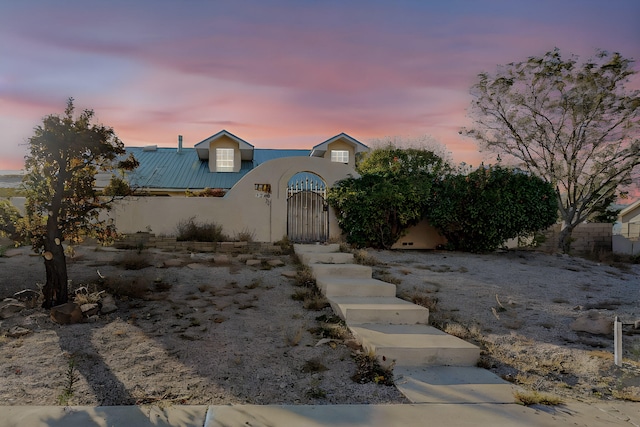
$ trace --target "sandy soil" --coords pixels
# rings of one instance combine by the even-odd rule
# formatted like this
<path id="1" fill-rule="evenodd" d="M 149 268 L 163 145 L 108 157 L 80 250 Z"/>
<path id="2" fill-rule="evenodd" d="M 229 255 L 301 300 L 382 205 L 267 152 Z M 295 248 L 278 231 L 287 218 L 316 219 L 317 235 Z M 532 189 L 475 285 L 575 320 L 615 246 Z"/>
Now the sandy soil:
<path id="1" fill-rule="evenodd" d="M 59 325 L 51 321 L 48 312 L 35 306 L 0 321 L 0 405 L 54 405 L 62 402 L 77 405 L 112 405 L 154 403 L 207 404 L 248 403 L 263 404 L 398 403 L 407 401 L 394 387 L 352 382 L 357 366 L 351 355 L 357 347 L 348 334 L 329 340 L 326 333 L 341 326 L 320 321 L 331 316 L 331 310 L 309 311 L 290 297 L 301 289 L 282 273 L 296 269 L 290 255 L 263 255 L 175 254 L 147 251 L 106 251 L 84 245 L 75 249 L 75 257 L 68 262 L 74 289 L 83 285 L 91 294 L 105 289 L 115 295 L 118 310 L 72 325 Z M 640 337 L 634 334 L 624 336 L 625 361 L 622 368 L 613 367 L 613 338 L 570 331 L 571 321 L 591 310 L 630 322 L 640 318 L 640 265 L 604 265 L 578 258 L 523 252 L 477 255 L 442 252 L 407 252 L 371 251 L 376 277 L 397 283 L 399 295 L 431 306 L 433 324 L 480 345 L 484 350 L 481 364 L 509 380 L 535 390 L 551 392 L 569 399 L 640 399 Z M 35 289 L 44 276 L 43 261 L 23 248 L 6 252 L 12 256 L 0 258 L 0 300 L 24 289 Z M 15 339 L 8 334 L 15 325 L 29 329 L 29 334 Z M 74 367 L 73 395 L 65 395 L 71 363 Z M 269 267 L 268 260 L 283 260 L 285 266 Z M 247 259 L 263 260 L 255 266 L 246 266 Z M 150 266 L 135 271 L 124 268 L 146 264 Z"/>

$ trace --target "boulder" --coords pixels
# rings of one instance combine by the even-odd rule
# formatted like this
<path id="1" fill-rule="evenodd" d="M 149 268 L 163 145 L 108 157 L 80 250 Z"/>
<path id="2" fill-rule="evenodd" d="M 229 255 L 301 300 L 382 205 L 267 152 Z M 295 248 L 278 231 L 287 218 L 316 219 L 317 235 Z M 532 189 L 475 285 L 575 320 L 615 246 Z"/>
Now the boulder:
<path id="1" fill-rule="evenodd" d="M 262 264 L 262 261 L 260 260 L 254 259 L 250 259 L 246 261 L 246 265 L 249 266 L 258 266 Z"/>
<path id="2" fill-rule="evenodd" d="M 578 332 L 585 332 L 598 335 L 609 335 L 613 334 L 613 318 L 609 316 L 605 316 L 596 312 L 589 312 L 586 314 L 578 317 L 570 326 L 571 330 Z"/>
<path id="3" fill-rule="evenodd" d="M 51 308 L 50 316 L 53 321 L 59 324 L 72 324 L 81 322 L 83 317 L 82 312 L 79 305 L 75 303 L 68 303 L 60 305 Z"/>
<path id="4" fill-rule="evenodd" d="M 267 264 L 272 267 L 279 267 L 285 265 L 285 264 L 282 260 L 278 259 L 272 259 L 267 261 Z"/>
<path id="5" fill-rule="evenodd" d="M 25 304 L 15 299 L 7 298 L 0 304 L 0 319 L 6 319 L 12 316 L 26 308 Z"/>

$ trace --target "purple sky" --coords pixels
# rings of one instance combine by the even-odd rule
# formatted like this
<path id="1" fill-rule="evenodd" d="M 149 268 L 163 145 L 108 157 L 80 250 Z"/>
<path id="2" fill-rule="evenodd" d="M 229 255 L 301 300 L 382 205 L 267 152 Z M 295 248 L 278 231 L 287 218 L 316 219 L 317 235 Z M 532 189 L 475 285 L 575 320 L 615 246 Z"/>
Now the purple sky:
<path id="1" fill-rule="evenodd" d="M 314 0 L 269 1 L 59 0 L 0 0 L 0 169 L 21 169 L 28 139 L 44 115 L 63 112 L 67 97 L 74 97 L 77 108 L 93 108 L 100 123 L 112 126 L 126 145 L 176 146 L 179 133 L 189 147 L 224 128 L 260 148 L 309 148 L 343 131 L 364 143 L 388 136 L 418 137 L 429 134 L 445 145 L 455 161 L 478 164 L 483 158 L 474 141 L 459 137 L 458 130 L 469 122 L 465 113 L 470 100 L 469 89 L 480 71 L 494 71 L 498 64 L 520 61 L 558 47 L 565 53 L 589 57 L 598 47 L 640 60 L 640 0 L 434 1 L 352 1 Z M 640 88 L 640 79 L 635 79 L 634 86 Z"/>

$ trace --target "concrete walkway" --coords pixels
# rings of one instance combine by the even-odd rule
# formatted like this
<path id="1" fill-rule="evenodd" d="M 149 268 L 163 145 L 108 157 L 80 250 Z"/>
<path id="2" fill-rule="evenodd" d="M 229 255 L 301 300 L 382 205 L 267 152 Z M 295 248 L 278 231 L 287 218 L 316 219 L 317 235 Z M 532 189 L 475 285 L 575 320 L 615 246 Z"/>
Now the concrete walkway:
<path id="1" fill-rule="evenodd" d="M 529 407 L 513 404 L 443 404 L 371 405 L 329 405 L 319 406 L 297 405 L 277 405 L 259 406 L 253 405 L 152 407 L 140 406 L 104 407 L 56 407 L 18 406 L 0 407 L 0 427 L 119 427 L 161 427 L 168 426 L 191 427 L 403 427 L 448 426 L 456 427 L 477 426 L 506 427 L 534 426 L 621 427 L 640 426 L 640 404 L 627 402 L 589 404 L 573 403 L 553 408 Z"/>

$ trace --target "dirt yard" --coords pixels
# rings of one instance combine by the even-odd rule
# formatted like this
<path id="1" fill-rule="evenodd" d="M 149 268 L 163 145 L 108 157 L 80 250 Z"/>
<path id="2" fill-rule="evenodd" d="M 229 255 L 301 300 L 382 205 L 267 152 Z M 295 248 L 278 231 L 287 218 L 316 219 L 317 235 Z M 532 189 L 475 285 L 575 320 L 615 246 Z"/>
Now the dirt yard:
<path id="1" fill-rule="evenodd" d="M 407 401 L 395 388 L 372 383 L 362 384 L 351 381 L 359 366 L 352 356 L 358 346 L 326 307 L 317 311 L 303 308 L 314 303 L 294 300 L 305 292 L 287 274 L 297 268 L 289 254 L 173 254 L 154 251 L 117 251 L 81 245 L 68 263 L 73 289 L 85 288 L 77 300 L 85 302 L 113 294 L 117 311 L 95 315 L 78 324 L 59 325 L 36 303 L 0 321 L 0 405 L 115 405 L 153 403 L 206 404 L 250 403 L 265 404 L 401 403 Z M 640 400 L 640 338 L 627 325 L 624 340 L 625 359 L 622 369 L 613 366 L 613 336 L 571 331 L 570 325 L 576 318 L 597 312 L 611 319 L 616 315 L 627 323 L 640 319 L 640 265 L 596 263 L 577 258 L 518 251 L 485 255 L 475 255 L 443 252 L 368 252 L 376 277 L 398 284 L 398 295 L 431 307 L 433 324 L 480 345 L 484 349 L 481 365 L 528 389 L 550 392 L 569 400 L 614 399 Z M 37 289 L 45 276 L 41 258 L 29 254 L 28 248 L 9 249 L 0 260 L 0 300 L 24 289 Z"/>

